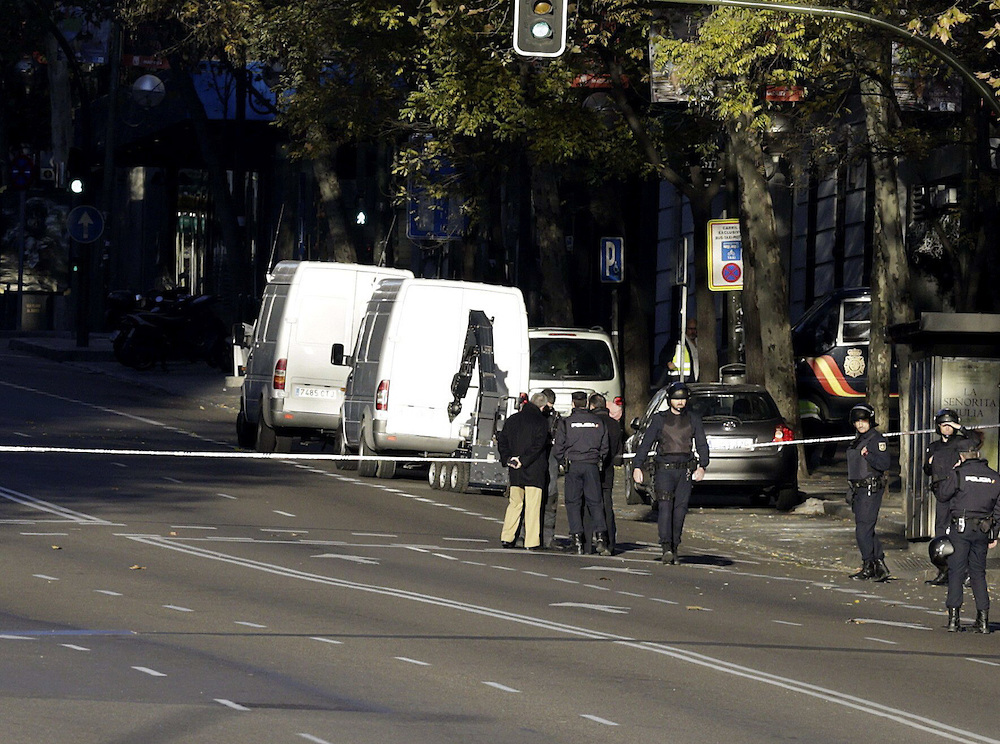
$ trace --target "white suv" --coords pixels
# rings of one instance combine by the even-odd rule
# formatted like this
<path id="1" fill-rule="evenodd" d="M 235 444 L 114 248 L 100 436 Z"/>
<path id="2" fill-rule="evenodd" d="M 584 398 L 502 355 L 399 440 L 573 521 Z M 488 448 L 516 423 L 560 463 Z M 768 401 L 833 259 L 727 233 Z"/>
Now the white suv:
<path id="1" fill-rule="evenodd" d="M 581 328 L 539 327 L 528 330 L 530 349 L 529 395 L 549 387 L 556 393 L 555 409 L 562 414 L 567 414 L 572 406 L 571 396 L 574 391 L 584 391 L 589 395 L 596 392 L 604 396 L 609 403 L 621 395 L 621 374 L 616 352 L 609 334 L 599 328 Z"/>

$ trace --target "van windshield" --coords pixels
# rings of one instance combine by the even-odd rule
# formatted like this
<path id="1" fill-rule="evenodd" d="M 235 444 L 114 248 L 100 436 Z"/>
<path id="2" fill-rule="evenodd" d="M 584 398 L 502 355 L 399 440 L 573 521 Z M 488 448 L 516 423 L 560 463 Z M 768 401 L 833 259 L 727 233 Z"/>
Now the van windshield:
<path id="1" fill-rule="evenodd" d="M 614 378 L 614 366 L 609 345 L 600 339 L 562 338 L 531 338 L 530 343 L 530 377 L 535 380 L 560 380 L 568 378 L 582 380 L 606 380 Z"/>

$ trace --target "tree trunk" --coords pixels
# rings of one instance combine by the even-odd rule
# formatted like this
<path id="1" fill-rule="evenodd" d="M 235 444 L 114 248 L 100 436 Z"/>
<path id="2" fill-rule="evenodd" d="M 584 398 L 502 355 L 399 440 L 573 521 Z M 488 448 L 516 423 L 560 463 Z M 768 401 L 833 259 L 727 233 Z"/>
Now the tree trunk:
<path id="1" fill-rule="evenodd" d="M 51 115 L 52 167 L 65 166 L 73 136 L 73 112 L 70 75 L 68 65 L 57 40 L 53 35 L 49 34 L 46 38 L 46 53 L 48 61 L 47 66 Z M 89 115 L 88 111 L 83 115 Z"/>
<path id="2" fill-rule="evenodd" d="M 772 203 L 763 171 L 763 153 L 760 138 L 749 131 L 744 121 L 729 125 L 731 150 L 739 180 L 739 196 L 746 238 L 744 253 L 748 295 L 760 298 L 753 309 L 759 318 L 759 334 L 762 357 L 759 370 L 751 370 L 763 378 L 763 383 L 774 398 L 782 415 L 796 432 L 800 432 L 788 305 L 787 277 L 783 266 Z M 748 374 L 751 369 L 748 349 Z"/>
<path id="3" fill-rule="evenodd" d="M 697 194 L 698 198 L 689 199 L 692 216 L 694 243 L 694 249 L 695 313 L 698 331 L 697 345 L 699 365 L 699 382 L 718 382 L 719 360 L 718 356 L 719 342 L 717 335 L 717 317 L 714 293 L 708 287 L 708 253 L 710 249 L 708 238 L 708 222 L 711 217 L 711 200 L 706 190 L 702 189 Z"/>
<path id="4" fill-rule="evenodd" d="M 535 235 L 539 253 L 542 277 L 541 287 L 542 305 L 542 314 L 547 325 L 572 326 L 574 322 L 572 303 L 567 284 L 568 273 L 566 268 L 564 235 L 559 223 L 560 205 L 557 180 L 553 166 L 534 164 L 530 166 L 532 202 L 535 225 Z"/>
<path id="5" fill-rule="evenodd" d="M 326 228 L 325 233 L 321 230 L 320 244 L 318 250 L 321 259 L 354 264 L 357 260 L 356 248 L 351 240 L 346 227 L 342 205 L 342 189 L 336 171 L 332 168 L 329 157 L 322 155 L 315 158 L 312 162 L 313 171 L 320 198 L 319 213 L 318 217 L 321 224 L 325 223 Z"/>

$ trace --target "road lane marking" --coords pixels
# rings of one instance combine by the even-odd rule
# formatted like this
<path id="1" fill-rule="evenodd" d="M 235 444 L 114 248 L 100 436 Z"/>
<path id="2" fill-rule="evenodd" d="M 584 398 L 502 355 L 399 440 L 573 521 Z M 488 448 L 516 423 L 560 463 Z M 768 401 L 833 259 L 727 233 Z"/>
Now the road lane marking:
<path id="1" fill-rule="evenodd" d="M 212 531 L 218 530 L 218 527 L 213 526 L 197 525 L 172 525 L 170 529 L 200 530 Z"/>
<path id="2" fill-rule="evenodd" d="M 91 649 L 77 645 L 71 644 L 59 644 L 68 649 L 84 652 L 89 652 Z"/>
<path id="3" fill-rule="evenodd" d="M 648 571 L 624 567 L 608 567 L 593 565 L 595 566 L 587 566 L 581 569 L 587 571 L 617 572 L 634 575 L 643 575 L 648 576 L 652 573 Z"/>
<path id="4" fill-rule="evenodd" d="M 137 666 L 132 666 L 131 668 L 138 671 L 153 677 L 166 677 L 166 674 L 152 669 L 147 667 Z"/>
<path id="5" fill-rule="evenodd" d="M 108 526 L 113 526 L 111 522 L 63 507 L 53 503 L 44 501 L 7 488 L 0 487 L 0 497 L 60 517 L 65 520 L 79 524 L 84 524 Z"/>
<path id="6" fill-rule="evenodd" d="M 407 657 L 400 656 L 396 656 L 395 659 L 408 663 L 421 666 L 430 666 L 430 663 L 414 659 Z"/>
<path id="7" fill-rule="evenodd" d="M 628 614 L 631 608 L 587 603 L 567 602 L 562 602 L 558 603 L 550 603 L 549 607 L 572 607 L 593 610 L 613 614 Z"/>
<path id="8" fill-rule="evenodd" d="M 69 533 L 61 532 L 21 532 L 20 534 L 23 536 L 44 536 L 55 537 L 68 536 Z"/>
<path id="9" fill-rule="evenodd" d="M 157 535 L 125 534 L 126 538 L 140 543 L 286 578 L 291 578 L 322 585 L 400 599 L 547 630 L 575 637 L 611 642 L 642 652 L 664 656 L 732 676 L 779 688 L 827 702 L 869 716 L 877 717 L 948 740 L 959 742 L 980 742 L 984 744 L 1000 744 L 1000 740 L 988 737 L 913 713 L 803 681 L 744 666 L 681 648 L 658 643 L 637 641 L 628 637 L 554 621 L 540 616 L 519 614 L 504 609 L 467 603 L 447 598 L 415 592 L 394 587 L 363 583 L 305 572 L 293 568 L 247 559 L 173 541 Z"/>
<path id="10" fill-rule="evenodd" d="M 804 625 L 801 623 L 793 622 L 781 620 L 772 620 L 773 623 L 785 625 L 790 626 L 802 627 Z"/>
<path id="11" fill-rule="evenodd" d="M 239 625 L 253 628 L 258 629 L 266 629 L 267 625 L 246 621 L 234 621 L 235 624 Z"/>
<path id="12" fill-rule="evenodd" d="M 917 623 L 913 623 L 898 621 L 890 621 L 866 618 L 851 618 L 848 623 L 861 625 L 868 624 L 881 625 L 908 629 L 929 631 L 932 630 L 929 626 Z"/>
<path id="13" fill-rule="evenodd" d="M 233 500 L 237 500 L 237 498 L 238 497 L 223 493 L 217 493 L 216 495 L 220 497 Z"/>
<path id="14" fill-rule="evenodd" d="M 487 539 L 475 538 L 469 538 L 447 537 L 443 537 L 442 540 L 445 541 L 466 542 L 479 543 L 488 543 L 491 541 Z"/>
<path id="15" fill-rule="evenodd" d="M 59 581 L 59 578 L 43 574 L 34 574 L 33 577 L 49 581 Z"/>
<path id="16" fill-rule="evenodd" d="M 377 559 L 369 557 L 349 555 L 327 553 L 311 556 L 314 558 L 333 558 L 366 565 L 380 565 L 380 561 Z"/>
<path id="17" fill-rule="evenodd" d="M 550 577 L 546 574 L 534 571 L 529 571 L 525 570 L 521 572 L 524 573 L 522 574 L 543 578 L 548 578 Z"/>
<path id="18" fill-rule="evenodd" d="M 241 711 L 249 711 L 250 708 L 241 705 L 230 700 L 224 699 L 215 699 L 215 703 L 216 702 L 224 706 L 234 710 Z"/>
<path id="19" fill-rule="evenodd" d="M 509 687 L 505 685 L 498 683 L 490 681 L 482 681 L 483 684 L 505 692 L 514 693 L 520 693 L 521 691 L 517 689 Z"/>
<path id="20" fill-rule="evenodd" d="M 977 663 L 986 665 L 995 666 L 1000 666 L 1000 663 L 990 661 L 971 657 L 966 657 L 966 660 Z"/>
<path id="21" fill-rule="evenodd" d="M 584 718 L 606 726 L 618 726 L 619 724 L 615 722 L 594 715 L 588 714 L 579 714 Z"/>
<path id="22" fill-rule="evenodd" d="M 12 634 L 0 634 L 0 640 L 38 640 L 35 638 L 31 637 Z"/>
<path id="23" fill-rule="evenodd" d="M 167 476 L 163 476 L 163 479 L 169 482 L 177 484 L 182 484 L 185 483 L 181 480 L 171 477 Z"/>
<path id="24" fill-rule="evenodd" d="M 298 736 L 316 744 L 331 744 L 331 742 L 314 736 L 306 733 L 299 733 Z"/>
<path id="25" fill-rule="evenodd" d="M 667 599 L 657 598 L 651 597 L 650 600 L 661 603 L 672 605 L 677 605 L 680 603 L 673 601 Z"/>
<path id="26" fill-rule="evenodd" d="M 498 570 L 509 571 L 518 571 L 515 568 L 501 565 L 492 565 L 491 567 Z"/>
<path id="27" fill-rule="evenodd" d="M 385 533 L 363 532 L 351 532 L 352 536 L 363 537 L 374 537 L 383 538 L 398 539 L 398 535 Z"/>
<path id="28" fill-rule="evenodd" d="M 432 553 L 433 556 L 442 558 L 453 561 L 458 561 L 459 559 L 453 556 L 441 553 Z"/>
<path id="29" fill-rule="evenodd" d="M 343 645 L 343 642 L 339 640 L 315 636 L 310 639 L 317 641 L 335 645 Z"/>
<path id="30" fill-rule="evenodd" d="M 95 592 L 103 594 L 109 596 L 123 596 L 123 594 L 119 592 L 108 590 L 96 589 Z"/>
<path id="31" fill-rule="evenodd" d="M 865 637 L 865 641 L 866 640 L 889 645 L 898 645 L 898 642 L 893 641 L 879 638 L 875 637 Z"/>
<path id="32" fill-rule="evenodd" d="M 194 612 L 194 610 L 189 608 L 184 607 L 170 604 L 165 604 L 161 606 L 164 608 L 173 610 L 181 612 Z"/>
<path id="33" fill-rule="evenodd" d="M 297 516 L 295 514 L 280 510 L 273 510 L 273 513 L 283 516 L 291 518 L 293 518 Z"/>

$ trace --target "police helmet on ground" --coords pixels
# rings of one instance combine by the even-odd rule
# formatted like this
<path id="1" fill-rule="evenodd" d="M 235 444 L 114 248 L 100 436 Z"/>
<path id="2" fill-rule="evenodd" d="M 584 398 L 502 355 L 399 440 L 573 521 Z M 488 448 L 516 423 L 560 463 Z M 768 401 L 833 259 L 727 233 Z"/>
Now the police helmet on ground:
<path id="1" fill-rule="evenodd" d="M 688 399 L 690 396 L 689 388 L 682 382 L 674 382 L 669 385 L 667 389 L 667 398 L 672 400 L 677 399 Z"/>
<path id="2" fill-rule="evenodd" d="M 932 564 L 939 568 L 943 568 L 947 567 L 947 557 L 954 553 L 954 546 L 949 537 L 945 535 L 931 539 L 928 548 L 929 556 Z"/>
<path id="3" fill-rule="evenodd" d="M 952 409 L 945 408 L 938 411 L 935 416 L 934 421 L 935 425 L 939 426 L 942 424 L 951 424 L 954 428 L 958 428 L 961 424 L 961 420 L 959 414 Z"/>
<path id="4" fill-rule="evenodd" d="M 870 421 L 872 426 L 876 426 L 874 409 L 869 404 L 857 404 L 851 409 L 849 419 L 852 424 L 859 420 L 866 420 Z"/>

